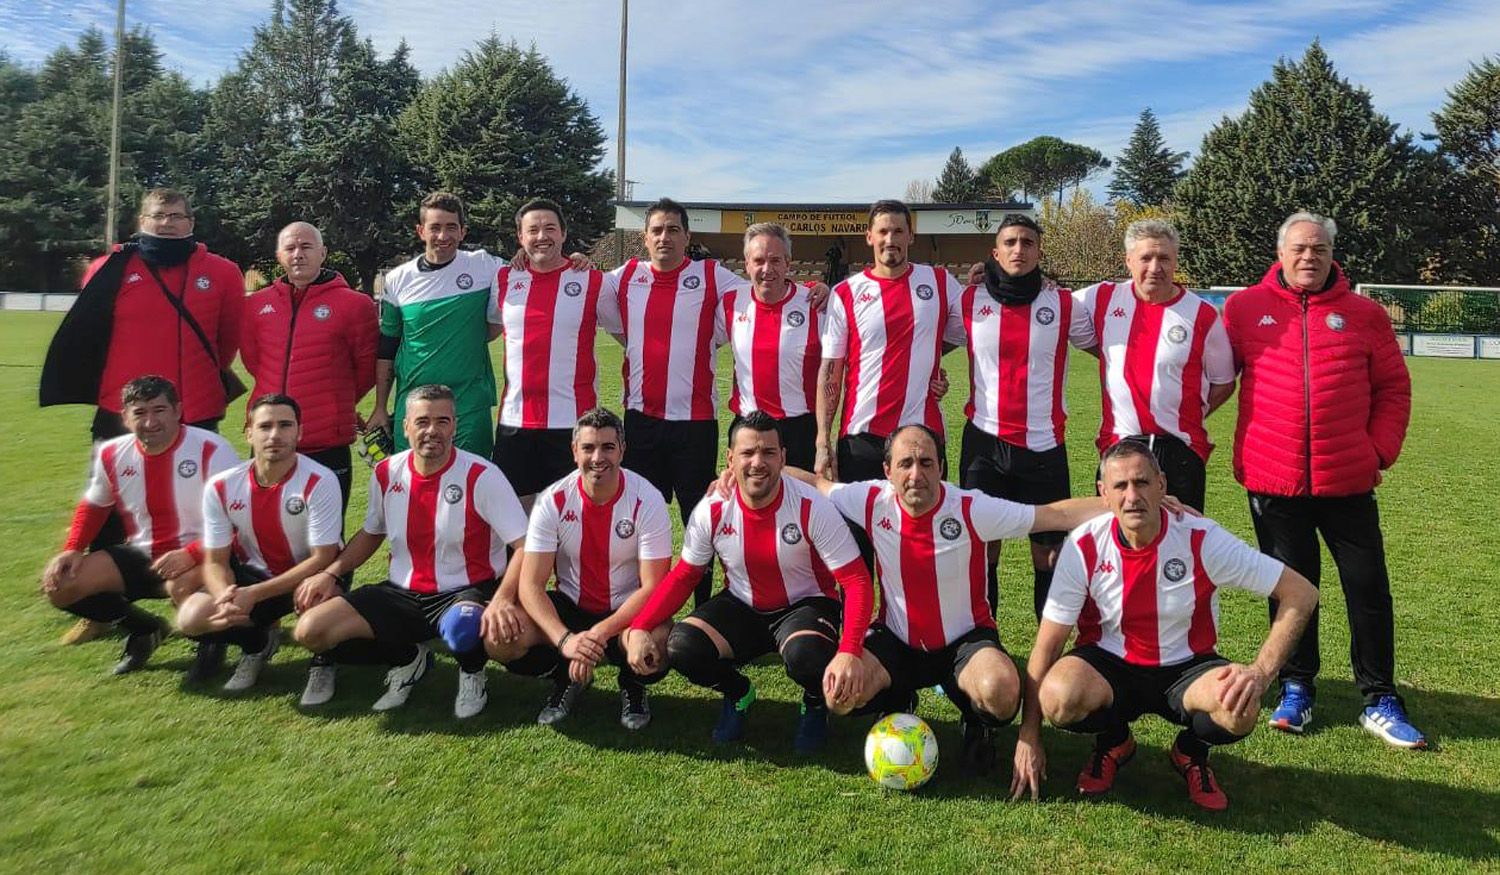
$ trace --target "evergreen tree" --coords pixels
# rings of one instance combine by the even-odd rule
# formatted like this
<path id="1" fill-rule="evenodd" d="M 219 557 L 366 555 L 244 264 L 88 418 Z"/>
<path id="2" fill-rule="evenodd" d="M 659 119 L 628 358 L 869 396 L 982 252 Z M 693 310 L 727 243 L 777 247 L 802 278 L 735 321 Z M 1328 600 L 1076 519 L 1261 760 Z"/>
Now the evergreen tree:
<path id="1" fill-rule="evenodd" d="M 1041 136 L 997 154 L 981 166 L 980 175 L 990 193 L 1003 198 L 1018 190 L 1026 201 L 1034 195 L 1047 196 L 1056 193 L 1059 207 L 1063 204 L 1063 194 L 1069 188 L 1077 188 L 1090 177 L 1110 166 L 1110 161 L 1095 149 L 1051 136 Z"/>
<path id="2" fill-rule="evenodd" d="M 469 52 L 452 68 L 426 83 L 399 120 L 409 159 L 427 175 L 431 187 L 452 191 L 464 199 L 470 215 L 468 240 L 507 255 L 516 249 L 514 211 L 534 196 L 555 200 L 567 214 L 569 251 L 585 250 L 613 224 L 609 204 L 613 191 L 613 173 L 597 168 L 604 153 L 604 134 L 596 118 L 535 49 L 524 50 L 491 36 Z"/>
<path id="3" fill-rule="evenodd" d="M 1437 180 L 1432 159 L 1372 107 L 1369 94 L 1339 77 L 1321 46 L 1315 41 L 1299 62 L 1278 61 L 1269 80 L 1251 93 L 1248 109 L 1238 119 L 1225 118 L 1206 135 L 1197 158 L 1176 192 L 1176 207 L 1181 219 L 1184 266 L 1201 281 L 1219 284 L 1256 282 L 1274 257 L 1275 233 L 1282 219 L 1296 210 L 1309 210 L 1333 217 L 1339 226 L 1335 253 L 1355 279 L 1395 282 L 1415 279 L 1420 246 L 1430 233 L 1432 192 Z"/>
<path id="4" fill-rule="evenodd" d="M 1446 104 L 1433 116 L 1438 152 L 1448 171 L 1442 190 L 1442 224 L 1434 238 L 1435 245 L 1429 264 L 1432 281 L 1484 285 L 1500 285 L 1500 55 L 1472 65 L 1469 74 L 1449 92 Z"/>
<path id="5" fill-rule="evenodd" d="M 933 201 L 939 203 L 959 203 L 977 200 L 981 193 L 977 175 L 965 158 L 960 147 L 955 147 L 941 172 L 931 193 Z"/>
<path id="6" fill-rule="evenodd" d="M 1170 200 L 1173 188 L 1183 175 L 1182 164 L 1188 156 L 1188 152 L 1174 152 L 1166 146 L 1156 117 L 1149 107 L 1142 111 L 1126 148 L 1116 160 L 1114 176 L 1107 189 L 1110 199 L 1127 201 L 1137 206 L 1166 203 Z"/>

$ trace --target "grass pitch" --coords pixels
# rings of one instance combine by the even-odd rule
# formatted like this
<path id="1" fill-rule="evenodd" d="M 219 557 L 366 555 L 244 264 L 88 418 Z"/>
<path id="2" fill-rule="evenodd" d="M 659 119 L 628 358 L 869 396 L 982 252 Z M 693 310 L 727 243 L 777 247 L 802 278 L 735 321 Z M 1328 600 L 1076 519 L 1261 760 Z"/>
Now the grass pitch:
<path id="1" fill-rule="evenodd" d="M 833 720 L 827 752 L 806 760 L 790 751 L 797 696 L 776 665 L 748 669 L 761 692 L 745 744 L 720 748 L 707 741 L 718 701 L 674 676 L 654 689 L 655 723 L 635 735 L 619 729 L 616 688 L 609 668 L 559 730 L 533 724 L 545 685 L 492 669 L 488 711 L 465 724 L 451 717 L 456 668 L 443 658 L 400 713 L 372 714 L 381 672 L 341 668 L 337 699 L 315 714 L 296 710 L 307 653 L 283 648 L 251 694 L 237 698 L 181 687 L 190 646 L 173 638 L 138 675 L 109 679 L 119 640 L 63 649 L 55 640 L 70 621 L 37 595 L 38 571 L 60 542 L 86 469 L 88 410 L 35 407 L 38 366 L 57 315 L 0 313 L 0 400 L 9 411 L 0 452 L 0 599 L 0 868 L 3 872 L 161 872 L 888 871 L 1366 870 L 1500 870 L 1500 550 L 1490 487 L 1500 480 L 1500 363 L 1411 359 L 1417 400 L 1406 450 L 1380 492 L 1397 611 L 1398 677 L 1413 717 L 1440 749 L 1416 754 L 1390 749 L 1357 728 L 1360 699 L 1350 680 L 1343 604 L 1331 563 L 1324 565 L 1323 681 L 1313 731 L 1299 739 L 1263 730 L 1213 758 L 1232 809 L 1212 816 L 1192 807 L 1165 757 L 1174 729 L 1151 717 L 1136 726 L 1142 749 L 1105 802 L 1082 803 L 1071 789 L 1088 742 L 1047 730 L 1050 776 L 1041 805 L 1004 802 L 1014 729 L 1002 733 L 1003 778 L 983 780 L 960 774 L 952 757 L 919 794 L 884 793 L 862 773 L 862 738 L 872 719 Z M 1091 489 L 1091 439 L 1098 422 L 1098 385 L 1091 359 L 1076 356 L 1069 391 L 1074 491 Z M 1012 653 L 1025 655 L 1032 637 L 1029 563 L 1024 543 L 1011 543 L 1003 558 L 1002 635 Z M 1209 514 L 1249 539 L 1246 498 L 1227 470 L 1234 402 L 1210 421 L 1221 447 L 1210 463 Z M 1222 653 L 1250 659 L 1265 629 L 1264 605 L 1240 592 L 1223 595 Z M 929 691 L 919 712 L 935 726 L 945 758 L 958 750 L 956 711 Z M 950 357 L 949 429 L 960 425 L 965 368 L 957 352 Z M 604 341 L 606 397 L 616 397 L 618 352 Z M 357 487 L 349 525 L 358 525 L 365 499 Z M 365 568 L 361 581 L 378 579 L 383 562 Z"/>

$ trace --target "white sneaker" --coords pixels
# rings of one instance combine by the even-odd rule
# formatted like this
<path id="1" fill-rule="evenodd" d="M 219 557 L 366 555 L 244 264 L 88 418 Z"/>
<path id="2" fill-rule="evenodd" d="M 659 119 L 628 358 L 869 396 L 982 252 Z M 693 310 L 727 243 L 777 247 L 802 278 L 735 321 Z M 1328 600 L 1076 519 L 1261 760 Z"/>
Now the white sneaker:
<path id="1" fill-rule="evenodd" d="M 432 662 L 431 652 L 425 644 L 418 644 L 414 660 L 408 664 L 395 667 L 389 670 L 386 676 L 387 691 L 372 706 L 374 711 L 386 711 L 401 707 L 408 699 L 414 686 L 426 673 Z"/>
<path id="2" fill-rule="evenodd" d="M 459 719 L 467 719 L 477 715 L 484 709 L 487 703 L 487 675 L 484 669 L 475 672 L 459 671 L 458 693 L 455 700 L 454 711 L 455 717 Z"/>
<path id="3" fill-rule="evenodd" d="M 325 704 L 331 700 L 335 692 L 335 683 L 336 673 L 334 664 L 315 664 L 310 667 L 305 687 L 300 700 L 300 707 L 313 707 Z"/>
<path id="4" fill-rule="evenodd" d="M 280 629 L 273 625 L 268 631 L 266 646 L 258 653 L 248 653 L 242 654 L 232 675 L 222 688 L 226 692 L 242 692 L 254 686 L 262 670 L 279 647 Z"/>

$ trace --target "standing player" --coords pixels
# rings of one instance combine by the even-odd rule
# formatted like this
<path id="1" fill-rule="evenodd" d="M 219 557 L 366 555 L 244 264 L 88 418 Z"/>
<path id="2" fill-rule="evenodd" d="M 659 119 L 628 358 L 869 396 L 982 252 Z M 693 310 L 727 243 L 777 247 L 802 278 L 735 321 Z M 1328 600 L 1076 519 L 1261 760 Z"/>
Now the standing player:
<path id="1" fill-rule="evenodd" d="M 784 226 L 760 222 L 747 228 L 744 237 L 745 270 L 752 286 L 737 285 L 721 291 L 723 323 L 733 356 L 733 371 L 729 408 L 737 418 L 759 409 L 777 421 L 785 443 L 786 463 L 807 469 L 814 465 L 816 378 L 821 359 L 820 316 L 812 300 L 814 291 L 788 279 L 792 242 Z"/>
<path id="2" fill-rule="evenodd" d="M 523 547 L 526 521 L 510 485 L 489 460 L 452 446 L 457 426 L 453 393 L 445 386 L 420 386 L 405 397 L 403 428 L 412 447 L 377 463 L 371 475 L 367 515 L 362 528 L 328 568 L 307 578 L 295 593 L 301 616 L 294 633 L 298 642 L 316 654 L 327 653 L 334 662 L 388 665 L 387 690 L 373 706 L 379 712 L 401 707 L 433 661 L 425 642 L 441 636 L 461 667 L 454 713 L 461 720 L 478 714 L 487 702 L 484 647 L 480 635 L 480 616 L 502 576 L 513 592 L 521 565 L 507 564 L 506 546 L 518 551 Z M 338 580 L 367 561 L 388 536 L 390 541 L 389 580 L 342 593 Z"/>
<path id="3" fill-rule="evenodd" d="M 252 687 L 279 644 L 278 620 L 294 611 L 293 593 L 302 581 L 327 567 L 339 553 L 343 504 L 334 472 L 297 451 L 302 432 L 300 406 L 289 395 L 269 394 L 256 397 L 247 410 L 246 436 L 253 458 L 211 479 L 203 493 L 203 589 L 187 597 L 178 608 L 177 625 L 185 635 L 208 639 L 201 646 L 238 644 L 244 653 L 224 690 L 237 693 Z M 325 683 L 331 696 L 332 666 L 315 664 L 309 674 L 308 693 Z M 238 555 L 238 563 L 231 564 L 231 552 Z"/>
<path id="4" fill-rule="evenodd" d="M 881 610 L 866 640 L 861 694 L 834 707 L 840 713 L 867 706 L 882 710 L 912 710 L 918 689 L 941 684 L 962 715 L 966 767 L 984 775 L 994 766 L 994 731 L 1013 719 L 1020 703 L 1020 674 L 999 640 L 993 609 L 986 596 L 986 542 L 1019 537 L 1033 531 L 1064 530 L 1096 514 L 1103 505 L 1098 499 L 1072 499 L 1033 507 L 950 486 L 943 482 L 945 452 L 940 436 L 922 424 L 899 426 L 885 442 L 884 480 L 841 484 L 801 471 L 788 472 L 817 486 L 847 519 L 867 532 L 873 544 L 881 590 Z"/>
<path id="5" fill-rule="evenodd" d="M 617 415 L 600 407 L 586 412 L 576 423 L 571 447 L 577 470 L 543 490 L 531 514 L 518 595 L 536 633 L 508 643 L 500 641 L 502 609 L 497 601 L 487 613 L 483 631 L 491 654 L 519 673 L 547 674 L 555 684 L 537 720 L 543 725 L 552 725 L 567 717 L 598 663 L 606 659 L 620 668 L 621 724 L 632 731 L 644 728 L 651 719 L 646 687 L 666 674 L 666 666 L 638 676 L 625 660 L 618 638 L 667 571 L 672 551 L 672 531 L 664 499 L 643 477 L 619 467 L 626 448 L 623 425 Z M 665 643 L 670 624 L 663 621 L 650 630 L 654 641 Z M 555 572 L 557 587 L 549 592 L 545 586 Z"/>
<path id="6" fill-rule="evenodd" d="M 1027 701 L 1016 749 L 1012 796 L 1037 796 L 1046 762 L 1039 735 L 1042 715 L 1061 729 L 1096 734 L 1095 750 L 1076 780 L 1079 792 L 1093 797 L 1110 791 L 1118 771 L 1137 751 L 1128 724 L 1152 712 L 1183 728 L 1169 753 L 1173 766 L 1186 780 L 1190 801 L 1208 810 L 1223 810 L 1229 804 L 1208 765 L 1210 746 L 1237 742 L 1254 730 L 1261 697 L 1290 653 L 1317 602 L 1317 592 L 1301 575 L 1252 549 L 1209 520 L 1197 517 L 1173 518 L 1161 509 L 1167 483 L 1154 456 L 1144 445 L 1132 440 L 1117 443 L 1103 455 L 1099 487 L 1110 509 L 1074 530 L 1066 541 L 1034 646 L 1027 661 Z M 1217 654 L 1218 589 L 1227 585 L 1277 599 L 1281 608 L 1255 660 L 1249 666 L 1230 662 Z M 1058 659 L 1075 626 L 1079 632 L 1074 650 Z"/>
<path id="7" fill-rule="evenodd" d="M 1101 453 L 1123 438 L 1133 437 L 1148 445 L 1162 465 L 1170 492 L 1201 512 L 1206 490 L 1206 461 L 1212 449 L 1205 426 L 1205 418 L 1233 394 L 1235 377 L 1232 354 L 1222 321 L 1212 306 L 1173 281 L 1177 265 L 1178 235 L 1168 222 L 1147 219 L 1131 223 L 1123 237 L 1131 280 L 1125 283 L 1103 282 L 1074 293 L 1075 302 L 1089 314 L 1098 343 L 1103 416 L 1097 444 Z"/>
<path id="8" fill-rule="evenodd" d="M 838 708 L 861 694 L 859 662 L 873 601 L 872 585 L 848 530 L 832 505 L 800 481 L 783 475 L 784 457 L 777 423 L 762 411 L 751 411 L 731 426 L 727 462 L 735 483 L 730 496 L 706 496 L 694 510 L 685 530 L 682 557 L 637 616 L 623 639 L 632 667 L 638 672 L 656 671 L 665 665 L 654 631 L 681 607 L 696 580 L 717 556 L 725 569 L 726 587 L 674 627 L 665 647 L 670 665 L 694 683 L 722 693 L 723 711 L 711 737 L 720 744 L 741 739 L 756 689 L 736 667 L 773 651 L 783 658 L 788 676 L 804 689 L 802 711 L 794 742 L 798 752 L 813 752 L 825 742 L 828 707 Z M 842 606 L 836 596 L 835 584 L 844 592 Z"/>
<path id="9" fill-rule="evenodd" d="M 946 343 L 956 346 L 963 341 L 957 306 L 962 286 L 944 269 L 908 262 L 907 254 L 914 232 L 911 211 L 900 201 L 882 200 L 871 205 L 866 239 L 876 258 L 871 268 L 836 285 L 822 331 L 822 356 L 817 387 L 816 471 L 832 480 L 854 481 L 881 478 L 883 442 L 898 426 L 920 422 L 941 436 L 943 424 L 938 395 L 931 390 Z M 829 438 L 842 401 L 836 452 L 830 451 Z"/>
<path id="10" fill-rule="evenodd" d="M 688 258 L 689 220 L 685 207 L 665 197 L 647 208 L 645 238 L 649 261 L 631 259 L 615 271 L 619 309 L 624 332 L 625 356 L 623 367 L 626 431 L 631 435 L 624 466 L 645 476 L 668 501 L 675 496 L 683 521 L 714 477 L 718 426 L 714 366 L 718 342 L 724 335 L 719 299 L 722 291 L 745 281 L 713 259 L 695 261 Z M 706 574 L 694 597 L 700 604 L 711 592 L 711 574 Z"/>
<path id="11" fill-rule="evenodd" d="M 42 590 L 53 605 L 75 615 L 109 626 L 119 625 L 128 632 L 123 655 L 112 671 L 120 675 L 142 668 L 164 637 L 168 626 L 133 603 L 141 599 L 169 597 L 178 604 L 202 585 L 198 539 L 202 529 L 202 496 L 206 480 L 237 462 L 233 449 L 219 434 L 182 424 L 182 406 L 172 382 L 152 374 L 125 382 L 121 395 L 122 418 L 130 433 L 98 444 L 88 485 L 77 507 L 63 551 L 49 562 L 42 575 Z M 126 542 L 83 551 L 114 511 L 124 522 Z"/>
<path id="12" fill-rule="evenodd" d="M 1098 345 L 1086 310 L 1075 305 L 1070 291 L 1057 286 L 1040 271 L 1042 228 L 1026 215 L 1010 214 L 1001 221 L 991 258 L 984 263 L 983 280 L 963 290 L 960 306 L 969 359 L 970 393 L 961 445 L 960 486 L 1020 503 L 1042 504 L 1067 498 L 1071 491 L 1064 431 L 1067 417 L 1065 394 L 1070 343 L 1084 350 Z M 1039 619 L 1064 532 L 1035 532 L 1030 535 L 1034 582 L 1034 609 Z M 988 558 L 988 596 L 991 607 L 998 609 L 998 578 L 999 542 L 990 542 Z"/>
<path id="13" fill-rule="evenodd" d="M 494 460 L 515 489 L 528 513 L 537 492 L 569 474 L 575 421 L 598 404 L 595 340 L 599 328 L 614 336 L 621 334 L 615 276 L 572 264 L 564 253 L 567 227 L 560 207 L 550 200 L 532 200 L 516 213 L 517 233 L 528 267 L 502 266 L 495 282 L 504 339 L 505 386 L 494 443 Z"/>

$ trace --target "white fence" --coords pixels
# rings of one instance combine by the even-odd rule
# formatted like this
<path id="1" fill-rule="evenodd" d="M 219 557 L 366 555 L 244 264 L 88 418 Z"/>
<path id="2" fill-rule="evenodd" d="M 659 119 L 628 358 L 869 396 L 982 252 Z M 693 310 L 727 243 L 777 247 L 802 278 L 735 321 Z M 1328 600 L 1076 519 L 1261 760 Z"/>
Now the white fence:
<path id="1" fill-rule="evenodd" d="M 14 291 L 0 291 L 0 310 L 11 311 L 30 311 L 67 312 L 78 297 L 78 293 L 57 293 Z"/>

